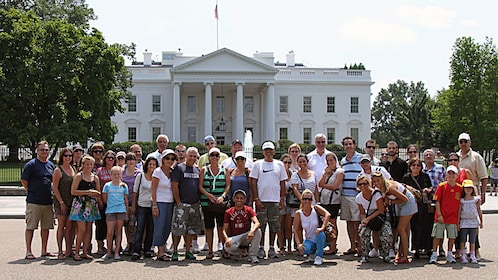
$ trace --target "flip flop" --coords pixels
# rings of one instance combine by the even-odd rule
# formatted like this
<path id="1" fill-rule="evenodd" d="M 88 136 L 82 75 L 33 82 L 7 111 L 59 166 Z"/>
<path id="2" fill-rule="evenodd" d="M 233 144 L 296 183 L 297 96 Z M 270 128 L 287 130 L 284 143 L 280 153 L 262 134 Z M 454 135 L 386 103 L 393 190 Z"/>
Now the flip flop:
<path id="1" fill-rule="evenodd" d="M 60 260 L 64 260 L 66 258 L 65 254 L 61 252 L 60 254 L 59 252 L 57 259 Z"/>
<path id="2" fill-rule="evenodd" d="M 206 256 L 206 259 L 213 259 L 214 255 L 213 252 L 209 252 Z"/>
<path id="3" fill-rule="evenodd" d="M 52 253 L 48 252 L 41 255 L 43 257 L 56 257 L 56 255 Z"/>
<path id="4" fill-rule="evenodd" d="M 342 254 L 344 255 L 348 255 L 357 254 L 357 250 L 355 249 L 348 249 L 347 251 Z"/>
<path id="5" fill-rule="evenodd" d="M 25 258 L 27 260 L 33 260 L 37 258 L 31 253 L 30 253 L 26 255 Z"/>
<path id="6" fill-rule="evenodd" d="M 93 260 L 94 258 L 92 256 L 88 255 L 83 255 L 85 256 L 81 256 L 82 259 Z"/>
<path id="7" fill-rule="evenodd" d="M 171 261 L 171 258 L 170 257 L 166 255 L 161 255 L 163 256 L 158 256 L 156 260 L 163 261 Z"/>
<path id="8" fill-rule="evenodd" d="M 74 261 L 81 261 L 82 259 L 80 255 L 76 254 L 74 255 L 72 256 L 74 257 L 72 257 Z"/>

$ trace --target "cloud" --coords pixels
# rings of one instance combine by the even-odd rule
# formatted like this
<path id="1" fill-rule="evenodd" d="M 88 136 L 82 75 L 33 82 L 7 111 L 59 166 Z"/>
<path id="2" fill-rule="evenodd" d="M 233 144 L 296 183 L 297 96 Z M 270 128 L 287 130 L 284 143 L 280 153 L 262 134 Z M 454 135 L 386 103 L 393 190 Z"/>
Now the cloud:
<path id="1" fill-rule="evenodd" d="M 371 19 L 362 18 L 358 18 L 346 22 L 342 27 L 341 31 L 343 35 L 359 42 L 363 44 L 367 44 L 373 46 L 381 46 L 404 45 L 414 43 L 417 39 L 417 35 L 412 29 L 395 23 L 389 23 Z"/>
<path id="2" fill-rule="evenodd" d="M 460 23 L 465 26 L 468 27 L 477 27 L 479 26 L 479 22 L 477 20 L 473 19 L 465 19 L 460 22 Z"/>
<path id="3" fill-rule="evenodd" d="M 456 12 L 439 7 L 433 6 L 420 7 L 407 5 L 403 5 L 398 8 L 395 12 L 396 16 L 407 21 L 408 22 L 416 24 L 432 29 L 442 29 L 450 27 L 453 19 L 457 16 Z"/>

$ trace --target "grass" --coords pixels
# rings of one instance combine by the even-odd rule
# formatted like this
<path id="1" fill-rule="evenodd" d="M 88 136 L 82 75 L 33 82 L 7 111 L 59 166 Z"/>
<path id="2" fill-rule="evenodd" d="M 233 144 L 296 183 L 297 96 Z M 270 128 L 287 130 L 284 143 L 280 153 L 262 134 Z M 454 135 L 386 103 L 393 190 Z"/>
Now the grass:
<path id="1" fill-rule="evenodd" d="M 20 185 L 21 171 L 24 165 L 24 163 L 20 162 L 14 162 L 16 163 L 8 162 L 0 162 L 0 185 Z"/>

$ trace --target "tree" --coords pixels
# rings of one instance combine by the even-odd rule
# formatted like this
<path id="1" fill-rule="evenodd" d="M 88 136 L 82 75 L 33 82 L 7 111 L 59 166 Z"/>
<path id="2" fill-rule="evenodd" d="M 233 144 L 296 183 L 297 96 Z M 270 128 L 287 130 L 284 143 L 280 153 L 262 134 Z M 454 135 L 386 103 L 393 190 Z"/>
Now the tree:
<path id="1" fill-rule="evenodd" d="M 437 94 L 437 106 L 434 112 L 435 117 L 434 123 L 440 134 L 440 146 L 453 150 L 457 144 L 456 139 L 461 132 L 468 132 L 472 138 L 472 145 L 476 150 L 492 148 L 498 146 L 498 123 L 496 113 L 498 106 L 498 57 L 496 47 L 490 38 L 486 38 L 485 42 L 481 44 L 476 42 L 470 37 L 463 37 L 457 39 L 453 47 L 453 53 L 450 60 L 450 87 L 442 90 Z"/>
<path id="2" fill-rule="evenodd" d="M 430 147 L 433 143 L 433 130 L 430 123 L 431 117 L 431 111 L 434 107 L 434 103 L 424 86 L 423 82 L 410 82 L 410 84 L 399 79 L 395 84 L 389 84 L 387 89 L 382 89 L 374 101 L 372 111 L 372 127 L 373 131 L 372 136 L 379 144 L 384 145 L 391 140 L 395 141 L 401 146 L 405 146 L 411 143 L 414 143 L 421 147 Z"/>
<path id="3" fill-rule="evenodd" d="M 105 42 L 101 33 L 95 29 L 87 31 L 84 26 L 77 26 L 64 19 L 42 20 L 32 11 L 27 12 L 14 9 L 0 11 L 0 26 L 4 27 L 0 34 L 0 64 L 5 78 L 0 80 L 0 117 L 6 125 L 0 127 L 1 140 L 9 145 L 10 150 L 17 151 L 18 146 L 35 147 L 39 139 L 45 139 L 56 147 L 65 145 L 66 141 L 76 141 L 85 142 L 89 137 L 110 143 L 118 130 L 109 118 L 117 111 L 122 111 L 121 101 L 128 96 L 127 90 L 131 85 L 131 75 L 125 67 L 123 55 L 134 55 L 134 45 L 110 45 Z"/>

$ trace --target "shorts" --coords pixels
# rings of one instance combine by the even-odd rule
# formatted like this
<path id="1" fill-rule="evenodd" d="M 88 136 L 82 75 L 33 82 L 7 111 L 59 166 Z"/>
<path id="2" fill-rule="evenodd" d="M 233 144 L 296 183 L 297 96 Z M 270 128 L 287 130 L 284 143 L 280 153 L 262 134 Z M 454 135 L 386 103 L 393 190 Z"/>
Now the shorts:
<path id="1" fill-rule="evenodd" d="M 280 231 L 280 214 L 279 203 L 277 202 L 262 202 L 263 206 L 264 206 L 262 210 L 258 211 L 257 212 L 257 217 L 260 222 L 262 231 L 264 231 L 266 227 L 267 222 L 268 223 L 270 232 L 276 232 Z"/>
<path id="2" fill-rule="evenodd" d="M 71 208 L 70 205 L 68 208 L 65 203 L 61 205 L 54 205 L 53 209 L 55 214 L 55 215 L 60 216 L 69 216 Z M 61 210 L 61 206 L 62 207 L 66 208 L 66 214 L 63 214 Z"/>
<path id="3" fill-rule="evenodd" d="M 287 206 L 285 206 L 279 211 L 281 216 L 284 215 L 290 214 L 293 218 L 293 213 L 297 210 L 296 208 L 292 208 Z"/>
<path id="4" fill-rule="evenodd" d="M 337 219 L 337 217 L 339 213 L 340 207 L 341 209 L 341 204 L 330 204 L 326 205 L 320 205 L 329 212 L 331 216 L 331 219 Z"/>
<path id="5" fill-rule="evenodd" d="M 463 243 L 467 242 L 467 235 L 468 237 L 468 242 L 471 244 L 475 244 L 477 239 L 477 228 L 462 228 L 461 230 L 460 228 L 459 236 L 460 242 Z"/>
<path id="6" fill-rule="evenodd" d="M 204 219 L 204 228 L 207 229 L 213 229 L 215 226 L 215 221 L 217 227 L 223 227 L 224 219 L 224 213 L 215 213 L 209 210 L 208 206 L 202 206 L 202 211 Z"/>
<path id="7" fill-rule="evenodd" d="M 418 209 L 417 204 L 413 195 L 410 191 L 406 191 L 405 195 L 408 199 L 409 200 L 401 204 L 395 204 L 396 206 L 396 212 L 397 216 L 407 216 L 412 215 L 418 212 Z"/>
<path id="8" fill-rule="evenodd" d="M 106 222 L 124 221 L 128 221 L 128 217 L 127 213 L 123 212 L 121 213 L 110 213 L 106 214 Z"/>
<path id="9" fill-rule="evenodd" d="M 356 222 L 361 220 L 359 208 L 354 196 L 341 196 L 340 216 L 341 220 L 351 221 Z"/>
<path id="10" fill-rule="evenodd" d="M 434 222 L 433 228 L 431 236 L 434 238 L 443 239 L 445 230 L 446 230 L 448 240 L 449 239 L 454 239 L 456 238 L 458 233 L 457 230 L 457 226 L 454 224 L 443 224 L 438 222 Z"/>
<path id="11" fill-rule="evenodd" d="M 203 228 L 203 224 L 201 212 L 199 203 L 192 204 L 183 203 L 175 205 L 173 213 L 173 221 L 172 234 L 175 236 L 180 236 L 188 234 L 201 234 Z"/>
<path id="12" fill-rule="evenodd" d="M 490 185 L 493 186 L 498 187 L 498 179 L 495 179 L 491 178 L 490 181 Z"/>
<path id="13" fill-rule="evenodd" d="M 53 220 L 54 216 L 52 204 L 47 205 L 43 205 L 28 203 L 26 205 L 25 217 L 26 225 L 26 229 L 30 230 L 34 230 L 38 228 L 39 223 L 42 229 L 53 229 L 54 227 Z"/>

